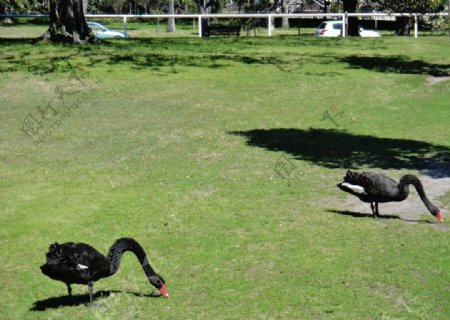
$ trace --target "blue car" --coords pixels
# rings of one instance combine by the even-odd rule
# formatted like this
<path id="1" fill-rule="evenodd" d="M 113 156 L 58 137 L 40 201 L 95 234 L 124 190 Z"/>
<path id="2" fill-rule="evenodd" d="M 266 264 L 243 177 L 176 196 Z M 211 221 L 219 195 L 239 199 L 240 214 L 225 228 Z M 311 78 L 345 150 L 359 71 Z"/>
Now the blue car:
<path id="1" fill-rule="evenodd" d="M 123 32 L 118 31 L 114 30 L 111 30 L 107 28 L 101 24 L 96 22 L 87 22 L 88 27 L 92 30 L 95 36 L 100 39 L 115 38 L 129 38 L 129 35 Z"/>

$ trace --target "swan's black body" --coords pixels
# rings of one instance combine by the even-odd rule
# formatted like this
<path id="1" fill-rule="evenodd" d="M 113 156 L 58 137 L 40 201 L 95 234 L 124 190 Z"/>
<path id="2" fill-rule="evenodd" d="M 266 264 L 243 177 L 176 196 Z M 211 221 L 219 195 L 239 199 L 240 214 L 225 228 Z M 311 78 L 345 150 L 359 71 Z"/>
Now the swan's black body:
<path id="1" fill-rule="evenodd" d="M 123 254 L 127 251 L 131 251 L 136 255 L 150 282 L 153 286 L 159 289 L 164 296 L 168 297 L 167 290 L 163 278 L 154 272 L 147 259 L 147 257 L 142 247 L 134 240 L 130 238 L 119 238 L 111 247 L 106 257 L 91 246 L 87 244 L 70 242 L 61 244 L 55 243 L 51 245 L 46 255 L 47 263 L 41 266 L 41 272 L 52 279 L 64 282 L 68 288 L 69 295 L 71 295 L 71 284 L 84 284 L 89 286 L 90 303 L 92 303 L 93 295 L 93 283 L 102 278 L 108 277 L 116 273 L 120 265 L 120 260 Z"/>
<path id="2" fill-rule="evenodd" d="M 405 200 L 409 194 L 409 185 L 412 184 L 416 189 L 422 201 L 432 215 L 436 217 L 439 221 L 443 222 L 439 209 L 429 201 L 426 195 L 421 182 L 415 175 L 404 175 L 398 184 L 395 180 L 380 173 L 361 172 L 361 173 L 350 171 L 349 170 L 344 178 L 344 182 L 338 184 L 338 187 L 342 190 L 358 197 L 361 201 L 370 203 L 373 215 L 373 217 L 379 216 L 378 207 L 378 203 L 391 202 L 397 202 Z"/>

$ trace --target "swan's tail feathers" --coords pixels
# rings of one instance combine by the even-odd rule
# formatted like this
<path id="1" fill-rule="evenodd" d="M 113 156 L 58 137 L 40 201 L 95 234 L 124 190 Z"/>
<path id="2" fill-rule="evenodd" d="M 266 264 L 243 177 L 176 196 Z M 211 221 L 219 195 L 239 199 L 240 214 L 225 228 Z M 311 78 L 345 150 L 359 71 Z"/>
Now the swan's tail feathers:
<path id="1" fill-rule="evenodd" d="M 352 193 L 357 194 L 366 194 L 365 189 L 362 187 L 358 185 L 354 185 L 347 182 L 343 182 L 343 183 L 338 184 L 338 186 L 341 190 Z"/>
<path id="2" fill-rule="evenodd" d="M 77 260 L 77 255 L 73 253 L 67 245 L 67 244 L 62 245 L 55 243 L 50 245 L 48 252 L 46 254 L 46 263 L 40 267 L 43 274 L 44 274 L 52 278 L 54 278 L 56 274 L 60 274 L 63 269 L 63 273 L 71 271 L 74 269 L 82 270 L 87 267 L 85 265 L 81 265 L 77 266 L 75 262 L 73 262 Z"/>
<path id="3" fill-rule="evenodd" d="M 349 183 L 353 183 L 359 179 L 359 175 L 360 173 L 353 171 L 348 170 L 344 178 L 344 181 Z"/>
<path id="4" fill-rule="evenodd" d="M 46 259 L 47 263 L 41 266 L 40 268 L 43 274 L 48 275 L 52 273 L 59 262 L 61 258 L 61 252 L 60 247 L 58 243 L 55 243 L 50 245 L 47 253 L 46 254 Z"/>
<path id="5" fill-rule="evenodd" d="M 55 275 L 57 275 L 61 272 L 60 271 L 57 264 L 51 262 L 47 262 L 47 263 L 41 266 L 40 267 L 42 274 L 43 274 L 53 279 L 55 278 Z M 56 279 L 59 279 L 59 277 L 56 277 Z"/>
<path id="6" fill-rule="evenodd" d="M 63 254 L 63 250 L 62 246 L 57 243 L 54 243 L 50 245 L 47 254 L 46 252 L 46 256 L 47 262 L 53 261 L 52 260 L 60 258 Z"/>
<path id="7" fill-rule="evenodd" d="M 48 264 L 43 264 L 45 265 L 40 266 L 41 271 L 44 275 L 48 275 L 51 272 L 50 267 Z"/>

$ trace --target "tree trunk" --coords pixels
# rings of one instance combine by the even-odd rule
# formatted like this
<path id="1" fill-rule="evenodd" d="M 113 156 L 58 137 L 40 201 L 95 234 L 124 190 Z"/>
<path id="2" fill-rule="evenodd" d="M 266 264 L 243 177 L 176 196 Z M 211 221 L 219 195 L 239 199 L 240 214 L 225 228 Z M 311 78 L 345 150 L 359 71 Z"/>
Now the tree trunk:
<path id="1" fill-rule="evenodd" d="M 88 0 L 82 0 L 83 4 L 83 14 L 86 15 L 87 13 L 88 4 Z"/>
<path id="2" fill-rule="evenodd" d="M 6 3 L 0 3 L 0 14 L 9 14 L 10 12 L 10 8 L 8 2 L 4 2 Z M 13 22 L 11 18 L 7 17 L 5 18 L 0 18 L 0 21 L 4 24 L 12 24 Z"/>
<path id="3" fill-rule="evenodd" d="M 207 30 L 207 27 L 209 23 L 209 19 L 203 18 L 201 19 L 202 31 L 202 37 L 209 36 L 209 34 Z M 205 8 L 205 2 L 201 0 L 196 0 L 197 7 L 200 14 L 205 14 L 209 13 L 207 8 Z"/>
<path id="4" fill-rule="evenodd" d="M 48 30 L 43 36 L 44 40 L 49 40 L 53 42 L 74 43 L 83 43 L 88 42 L 92 43 L 96 41 L 95 36 L 87 25 L 83 10 L 83 0 L 49 0 L 50 8 L 50 25 Z"/>
<path id="5" fill-rule="evenodd" d="M 175 32 L 175 18 L 168 18 L 167 32 L 170 33 Z M 174 6 L 174 0 L 169 0 L 169 11 L 168 13 L 172 15 L 175 13 Z"/>
<path id="6" fill-rule="evenodd" d="M 329 2 L 328 1 L 324 1 L 323 11 L 324 13 L 328 13 L 328 8 Z"/>
<path id="7" fill-rule="evenodd" d="M 287 29 L 289 29 L 290 25 L 289 24 L 289 18 L 287 17 L 283 17 L 282 19 L 282 23 L 281 27 Z M 288 7 L 286 1 L 287 0 L 284 0 L 282 3 L 282 13 L 288 13 Z"/>
<path id="8" fill-rule="evenodd" d="M 403 16 L 399 16 L 401 17 L 396 17 L 396 35 L 401 36 L 409 36 L 410 34 L 410 27 L 409 23 L 410 21 L 409 17 Z"/>
<path id="9" fill-rule="evenodd" d="M 359 36 L 358 24 L 358 20 L 357 17 L 349 17 L 348 20 L 348 25 L 347 34 L 350 36 Z M 343 3 L 344 8 L 344 12 L 351 13 L 355 13 L 356 11 L 357 4 L 357 0 L 344 0 Z"/>

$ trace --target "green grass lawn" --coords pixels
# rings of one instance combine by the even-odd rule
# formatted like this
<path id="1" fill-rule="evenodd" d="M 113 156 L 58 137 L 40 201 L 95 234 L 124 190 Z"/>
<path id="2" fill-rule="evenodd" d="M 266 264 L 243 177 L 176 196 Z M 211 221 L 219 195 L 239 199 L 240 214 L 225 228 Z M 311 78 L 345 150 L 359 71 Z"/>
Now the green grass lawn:
<path id="1" fill-rule="evenodd" d="M 228 37 L 205 39 L 192 37 L 113 41 L 97 45 L 69 46 L 1 39 L 0 49 L 0 115 L 2 123 L 0 134 L 0 275 L 0 319 L 443 319 L 450 316 L 450 236 L 448 222 L 439 226 L 425 208 L 416 215 L 423 222 L 414 224 L 398 219 L 359 218 L 337 213 L 346 210 L 346 196 L 335 187 L 348 168 L 383 171 L 397 178 L 406 172 L 420 174 L 429 158 L 438 157 L 450 162 L 450 80 L 428 85 L 427 76 L 450 76 L 450 42 L 445 37 L 358 39 L 318 39 L 311 37 L 241 38 Z M 116 237 L 134 237 L 146 250 L 152 265 L 166 279 L 171 299 L 147 297 L 153 291 L 135 257 L 127 253 L 116 276 L 98 281 L 94 287 L 101 309 L 70 305 L 65 285 L 42 276 L 39 268 L 50 243 L 72 241 L 89 243 L 105 254 Z M 77 300 L 86 299 L 87 286 L 73 286 Z M 448 208 L 450 201 L 449 193 L 439 200 Z M 415 191 L 408 201 L 419 201 Z"/>

